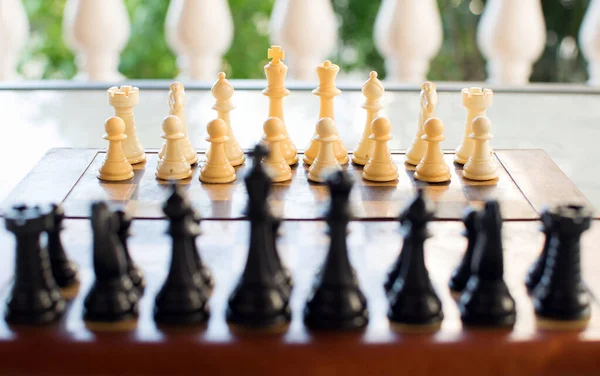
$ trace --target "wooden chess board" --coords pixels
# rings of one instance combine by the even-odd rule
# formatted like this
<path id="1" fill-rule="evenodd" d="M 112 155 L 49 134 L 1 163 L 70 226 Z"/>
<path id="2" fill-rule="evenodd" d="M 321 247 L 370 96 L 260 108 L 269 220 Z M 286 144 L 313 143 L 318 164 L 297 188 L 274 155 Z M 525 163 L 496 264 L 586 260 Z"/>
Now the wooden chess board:
<path id="1" fill-rule="evenodd" d="M 153 301 L 169 269 L 171 238 L 165 233 L 168 223 L 159 211 L 167 186 L 154 179 L 155 153 L 149 153 L 149 162 L 137 169 L 134 181 L 110 185 L 97 181 L 95 174 L 103 155 L 98 150 L 55 149 L 20 183 L 2 207 L 17 202 L 62 202 L 67 210 L 62 237 L 67 254 L 80 265 L 81 286 L 78 296 L 70 303 L 66 314 L 57 325 L 44 328 L 10 328 L 3 319 L 4 304 L 10 289 L 14 264 L 14 237 L 1 227 L 0 235 L 0 374 L 158 374 L 331 375 L 336 374 L 373 375 L 400 372 L 417 375 L 598 375 L 600 347 L 600 258 L 600 220 L 595 220 L 582 239 L 582 273 L 593 296 L 591 322 L 582 332 L 554 332 L 537 329 L 531 300 L 523 283 L 527 268 L 539 254 L 543 241 L 536 218 L 543 204 L 571 202 L 590 204 L 542 150 L 495 151 L 503 170 L 499 181 L 491 185 L 472 185 L 461 179 L 455 166 L 450 185 L 428 185 L 427 190 L 438 205 L 438 218 L 428 226 L 433 236 L 425 244 L 426 262 L 433 285 L 442 301 L 445 318 L 440 331 L 433 334 L 406 334 L 393 331 L 386 318 L 387 302 L 382 286 L 386 274 L 403 244 L 395 219 L 402 204 L 413 196 L 414 184 L 406 172 L 396 184 L 372 185 L 358 179 L 353 196 L 357 220 L 350 223 L 347 239 L 351 260 L 368 303 L 370 322 L 364 331 L 356 333 L 308 332 L 302 321 L 302 311 L 315 274 L 325 256 L 329 242 L 324 221 L 319 219 L 327 197 L 324 186 L 307 184 L 303 164 L 296 167 L 293 182 L 274 189 L 284 220 L 278 244 L 280 255 L 293 274 L 295 285 L 291 299 L 292 321 L 288 331 L 277 336 L 264 333 L 239 334 L 231 330 L 224 319 L 227 299 L 244 266 L 249 239 L 249 224 L 239 214 L 246 200 L 242 180 L 232 185 L 202 185 L 197 179 L 197 168 L 192 179 L 182 182 L 205 219 L 202 223 L 198 246 L 204 260 L 215 275 L 216 285 L 210 300 L 211 317 L 205 327 L 170 330 L 157 327 L 152 318 Z M 480 205 L 485 198 L 498 198 L 504 210 L 505 279 L 517 305 L 517 321 L 513 331 L 471 330 L 462 327 L 457 306 L 446 285 L 467 244 L 459 219 L 466 204 Z M 140 316 L 136 330 L 130 333 L 91 333 L 82 320 L 83 300 L 93 281 L 91 231 L 88 215 L 90 200 L 105 198 L 128 207 L 138 219 L 133 222 L 130 253 L 145 274 L 148 285 L 140 306 Z M 393 156 L 404 172 L 402 153 Z"/>
<path id="2" fill-rule="evenodd" d="M 135 176 L 132 180 L 121 182 L 102 182 L 96 178 L 105 156 L 104 151 L 77 149 L 52 149 L 5 201 L 2 207 L 25 201 L 41 202 L 46 201 L 62 202 L 68 218 L 89 218 L 90 204 L 95 200 L 106 200 L 122 206 L 136 219 L 163 219 L 162 205 L 167 194 L 168 182 L 155 179 L 157 156 L 156 152 L 147 152 L 147 162 L 134 166 Z M 428 195 L 436 204 L 436 220 L 460 220 L 466 206 L 480 207 L 487 199 L 496 199 L 500 202 L 503 216 L 506 220 L 536 220 L 543 205 L 556 202 L 589 203 L 547 155 L 542 150 L 499 150 L 494 153 L 501 167 L 499 179 L 486 182 L 476 182 L 461 177 L 461 166 L 452 163 L 453 154 L 445 154 L 446 161 L 451 167 L 451 183 L 425 184 Z M 400 176 L 397 181 L 385 183 L 368 182 L 361 178 L 362 167 L 351 164 L 344 167 L 354 175 L 355 185 L 350 199 L 355 220 L 395 220 L 402 207 L 413 195 L 418 182 L 413 179 L 414 167 L 404 164 L 404 153 L 394 153 L 393 158 L 399 168 Z M 199 168 L 195 166 L 193 177 L 178 182 L 187 188 L 189 198 L 205 219 L 242 219 L 247 197 L 243 177 L 252 162 L 248 160 L 237 170 L 238 179 L 230 184 L 205 184 L 198 180 Z M 274 184 L 271 203 L 275 212 L 286 220 L 313 220 L 322 219 L 328 196 L 327 186 L 310 182 L 306 177 L 308 166 L 301 164 L 293 167 L 292 181 Z M 205 156 L 202 152 L 199 156 L 199 165 L 204 162 Z"/>

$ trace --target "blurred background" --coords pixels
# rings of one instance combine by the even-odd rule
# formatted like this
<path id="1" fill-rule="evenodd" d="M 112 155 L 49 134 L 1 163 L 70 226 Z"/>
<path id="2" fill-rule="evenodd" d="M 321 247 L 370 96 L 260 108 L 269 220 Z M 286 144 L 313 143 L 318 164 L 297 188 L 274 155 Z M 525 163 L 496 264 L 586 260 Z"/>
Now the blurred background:
<path id="1" fill-rule="evenodd" d="M 437 0 L 443 24 L 443 46 L 432 61 L 427 78 L 438 81 L 482 81 L 486 78 L 485 63 L 475 43 L 477 24 L 486 2 L 482 0 Z M 136 79 L 155 79 L 176 77 L 178 73 L 176 58 L 168 46 L 165 36 L 165 21 L 169 0 L 125 0 L 131 23 L 131 37 L 121 56 L 119 69 L 126 77 Z M 590 0 L 541 0 L 546 30 L 546 44 L 542 57 L 534 64 L 531 82 L 584 82 L 587 78 L 586 65 L 578 48 L 577 35 Z M 18 70 L 23 77 L 29 79 L 70 79 L 77 73 L 73 54 L 65 44 L 62 29 L 62 18 L 66 0 L 23 0 L 29 18 L 31 34 L 19 59 Z M 224 57 L 223 66 L 229 77 L 238 79 L 264 78 L 263 67 L 267 61 L 265 52 L 269 45 L 269 19 L 275 0 L 228 0 L 234 23 L 233 43 Z M 332 0 L 338 22 L 339 41 L 331 57 L 347 76 L 376 69 L 385 78 L 384 61 L 373 44 L 373 26 L 382 0 Z"/>

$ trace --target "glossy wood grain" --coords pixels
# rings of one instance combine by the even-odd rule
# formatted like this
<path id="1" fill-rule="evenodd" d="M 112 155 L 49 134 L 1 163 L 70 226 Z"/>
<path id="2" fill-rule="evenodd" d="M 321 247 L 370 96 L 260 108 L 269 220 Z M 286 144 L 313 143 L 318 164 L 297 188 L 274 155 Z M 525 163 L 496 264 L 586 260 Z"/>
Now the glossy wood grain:
<path id="1" fill-rule="evenodd" d="M 97 179 L 97 172 L 104 159 L 104 152 L 100 152 L 92 159 L 90 150 L 81 149 L 80 154 L 74 149 L 54 149 L 4 202 L 4 207 L 16 202 L 62 201 L 68 218 L 89 218 L 89 205 L 94 200 L 107 200 L 125 206 L 134 218 L 155 219 L 164 218 L 161 207 L 166 195 L 167 182 L 155 179 L 157 154 L 149 151 L 147 163 L 133 166 L 136 174 L 133 180 L 122 182 L 102 182 Z M 471 181 L 462 177 L 461 166 L 452 163 L 452 154 L 445 154 L 446 162 L 451 166 L 452 180 L 446 184 L 427 184 L 426 189 L 437 206 L 436 220 L 459 220 L 467 205 L 479 207 L 488 199 L 500 200 L 503 215 L 506 220 L 535 220 L 544 203 L 569 202 L 588 202 L 585 198 L 542 150 L 503 150 L 496 153 L 502 165 L 499 179 L 487 182 Z M 385 183 L 368 182 L 361 178 L 361 166 L 349 165 L 345 167 L 351 172 L 357 183 L 351 197 L 351 203 L 357 220 L 394 220 L 400 210 L 413 194 L 418 183 L 413 178 L 414 167 L 405 165 L 403 153 L 394 153 L 393 156 L 401 174 L 397 181 Z M 206 219 L 243 219 L 242 211 L 246 203 L 246 193 L 242 178 L 252 162 L 248 161 L 237 169 L 238 180 L 231 184 L 204 184 L 198 181 L 199 168 L 194 166 L 194 176 L 178 183 L 186 186 L 190 198 Z M 292 180 L 274 185 L 272 199 L 274 208 L 285 220 L 310 220 L 321 219 L 328 194 L 325 185 L 310 183 L 306 177 L 308 166 L 301 164 L 294 167 Z M 205 161 L 204 153 L 199 153 L 200 165 Z"/>
<path id="2" fill-rule="evenodd" d="M 401 247 L 401 238 L 395 222 L 351 222 L 348 238 L 350 256 L 368 301 L 371 321 L 365 331 L 357 334 L 309 333 L 302 324 L 302 310 L 316 270 L 323 260 L 328 244 L 324 223 L 319 221 L 285 221 L 279 243 L 279 250 L 284 261 L 291 268 L 296 284 L 292 296 L 293 321 L 288 331 L 279 337 L 257 334 L 241 336 L 231 331 L 224 320 L 226 300 L 245 262 L 248 240 L 248 223 L 244 221 L 206 221 L 202 223 L 203 234 L 198 241 L 203 258 L 215 274 L 217 283 L 210 301 L 212 316 L 206 328 L 197 330 L 165 331 L 157 328 L 151 318 L 154 297 L 167 272 L 171 240 L 164 233 L 168 222 L 160 220 L 135 220 L 130 246 L 133 257 L 145 272 L 149 284 L 141 305 L 141 314 L 137 330 L 127 334 L 93 334 L 84 327 L 81 315 L 83 297 L 93 279 L 91 264 L 91 235 L 88 220 L 66 220 L 63 238 L 68 253 L 82 268 L 82 290 L 57 328 L 12 330 L 0 318 L 0 363 L 3 374 L 88 374 L 90 369 L 99 374 L 242 374 L 246 375 L 283 374 L 289 375 L 378 374 L 512 375 L 597 375 L 599 368 L 597 356 L 600 351 L 600 306 L 594 301 L 592 319 L 588 328 L 580 333 L 553 333 L 536 330 L 532 306 L 523 283 L 526 269 L 538 254 L 543 240 L 536 222 L 508 222 L 504 224 L 505 279 L 517 303 L 518 317 L 513 332 L 467 331 L 461 325 L 457 308 L 446 286 L 451 271 L 462 255 L 466 241 L 460 234 L 463 226 L 457 222 L 434 222 L 429 226 L 434 235 L 426 244 L 426 260 L 433 283 L 443 303 L 445 318 L 440 332 L 432 335 L 411 335 L 392 332 L 386 318 L 387 302 L 381 287 L 387 271 Z M 583 237 L 583 274 L 597 297 L 600 290 L 600 257 L 596 249 L 600 238 L 600 220 Z M 0 257 L 11 262 L 13 249 L 6 246 L 8 234 L 0 230 Z M 3 266 L 0 273 L 5 280 L 11 276 Z M 0 301 L 4 301 L 7 291 L 6 287 L 1 291 Z"/>

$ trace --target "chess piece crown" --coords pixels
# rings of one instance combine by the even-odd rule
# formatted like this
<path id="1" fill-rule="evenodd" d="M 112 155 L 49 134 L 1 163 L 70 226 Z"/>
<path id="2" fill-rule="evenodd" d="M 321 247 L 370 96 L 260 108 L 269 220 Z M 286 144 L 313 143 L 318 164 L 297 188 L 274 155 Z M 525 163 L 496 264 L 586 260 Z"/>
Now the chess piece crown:
<path id="1" fill-rule="evenodd" d="M 289 90 L 285 88 L 285 79 L 288 71 L 288 67 L 283 62 L 285 55 L 284 51 L 278 46 L 272 46 L 268 51 L 268 57 L 272 59 L 264 68 L 268 83 L 267 87 L 262 92 L 264 96 L 275 97 L 279 96 L 282 97 L 289 95 Z"/>
<path id="2" fill-rule="evenodd" d="M 131 86 L 125 85 L 124 86 L 118 87 L 116 86 L 109 88 L 107 92 L 110 105 L 114 107 L 135 107 L 139 102 L 139 95 L 140 93 L 139 88 Z"/>
<path id="3" fill-rule="evenodd" d="M 483 89 L 479 87 L 472 87 L 470 88 L 465 88 L 461 90 L 463 106 L 468 109 L 475 109 L 484 111 L 491 107 L 493 100 L 493 91 L 489 89 Z"/>
<path id="4" fill-rule="evenodd" d="M 338 65 L 334 64 L 331 61 L 327 60 L 319 66 L 318 65 L 316 69 L 319 79 L 319 86 L 313 90 L 312 94 L 319 96 L 324 96 L 333 97 L 341 94 L 341 90 L 337 89 L 335 86 L 335 81 L 340 69 Z"/>
<path id="5" fill-rule="evenodd" d="M 212 86 L 211 90 L 212 96 L 216 99 L 216 103 L 212 108 L 218 111 L 229 111 L 234 110 L 235 106 L 230 100 L 234 93 L 234 89 L 232 85 L 227 81 L 225 72 L 220 72 L 218 76 L 218 81 Z"/>

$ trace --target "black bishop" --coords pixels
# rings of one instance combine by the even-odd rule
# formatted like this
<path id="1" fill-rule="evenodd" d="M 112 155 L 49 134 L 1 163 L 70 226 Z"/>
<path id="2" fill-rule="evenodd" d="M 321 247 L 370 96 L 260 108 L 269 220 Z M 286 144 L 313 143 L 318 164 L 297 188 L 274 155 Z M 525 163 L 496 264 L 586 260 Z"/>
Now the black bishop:
<path id="1" fill-rule="evenodd" d="M 503 327 L 512 327 L 516 320 L 516 311 L 515 302 L 509 291 L 503 278 L 504 271 L 503 260 L 502 231 L 502 220 L 498 201 L 488 201 L 480 214 L 480 229 L 474 251 L 471 269 L 471 275 L 458 303 L 462 322 L 468 326 Z"/>
<path id="2" fill-rule="evenodd" d="M 351 217 L 349 205 L 349 196 L 353 183 L 349 174 L 340 170 L 329 175 L 326 180 L 331 196 L 330 204 L 326 217 L 329 228 L 330 242 L 329 250 L 322 270 L 317 274 L 313 288 L 304 308 L 304 321 L 307 327 L 316 330 L 352 330 L 364 328 L 368 323 L 368 315 L 367 302 L 355 276 L 355 272 L 349 260 L 346 239 L 348 223 Z"/>
<path id="3" fill-rule="evenodd" d="M 388 318 L 395 326 L 401 330 L 435 331 L 439 328 L 444 317 L 441 302 L 430 281 L 424 258 L 424 242 L 430 236 L 426 225 L 433 217 L 434 212 L 429 201 L 424 196 L 424 190 L 420 188 L 415 199 L 410 204 L 405 211 L 402 228 L 404 235 L 404 242 L 409 245 L 403 249 L 404 254 L 399 274 L 388 294 L 390 305 L 388 312 Z"/>

